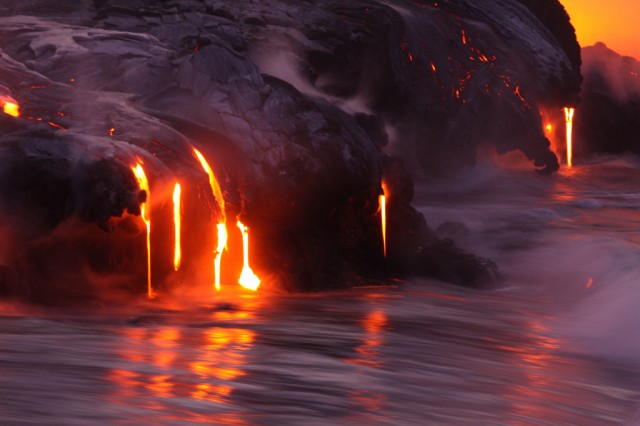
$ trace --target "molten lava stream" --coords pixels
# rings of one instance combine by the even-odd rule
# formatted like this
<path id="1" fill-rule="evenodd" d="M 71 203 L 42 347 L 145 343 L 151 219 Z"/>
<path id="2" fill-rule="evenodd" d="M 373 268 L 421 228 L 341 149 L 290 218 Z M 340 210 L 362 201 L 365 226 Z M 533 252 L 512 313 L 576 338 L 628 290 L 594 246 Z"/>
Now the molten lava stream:
<path id="1" fill-rule="evenodd" d="M 217 233 L 218 241 L 215 253 L 214 264 L 214 283 L 215 289 L 219 291 L 221 287 L 221 259 L 222 253 L 227 244 L 227 236 L 226 221 L 225 204 L 221 189 L 213 171 L 206 159 L 198 150 L 194 148 L 194 152 L 200 163 L 203 169 L 208 175 L 211 190 L 220 212 L 221 220 L 217 225 Z"/>
<path id="2" fill-rule="evenodd" d="M 254 291 L 257 290 L 261 282 L 258 276 L 254 273 L 250 267 L 249 262 L 249 249 L 248 232 L 248 228 L 244 225 L 238 220 L 237 225 L 240 230 L 242 234 L 243 240 L 243 266 L 241 274 L 238 283 L 243 287 Z"/>
<path id="3" fill-rule="evenodd" d="M 195 154 L 209 178 L 210 187 L 213 195 L 218 207 L 220 213 L 222 217 L 222 223 L 226 223 L 225 203 L 220 186 L 211 167 L 205 158 L 198 150 L 194 148 L 194 152 Z"/>
<path id="4" fill-rule="evenodd" d="M 20 113 L 19 112 L 19 106 L 17 102 L 15 100 L 11 99 L 4 98 L 3 100 L 2 98 L 3 108 L 3 112 L 8 115 L 15 117 L 19 117 Z"/>
<path id="5" fill-rule="evenodd" d="M 228 235 L 226 225 L 223 223 L 219 223 L 217 226 L 217 236 L 218 240 L 214 262 L 215 288 L 218 292 L 221 288 L 221 258 L 223 250 L 225 249 L 227 245 Z"/>
<path id="6" fill-rule="evenodd" d="M 141 216 L 146 226 L 147 263 L 147 271 L 148 297 L 151 299 L 156 296 L 152 286 L 151 271 L 151 242 L 150 238 L 151 232 L 150 205 L 150 193 L 149 184 L 145 173 L 140 162 L 135 167 L 131 167 L 133 172 L 138 181 L 140 189 L 145 191 L 146 195 L 146 199 L 144 203 L 141 203 Z"/>
<path id="7" fill-rule="evenodd" d="M 566 128 L 566 135 L 567 157 L 567 165 L 570 169 L 572 166 L 572 145 L 573 147 L 572 140 L 573 116 L 574 116 L 575 108 L 565 107 L 564 110 L 565 114 Z"/>
<path id="8" fill-rule="evenodd" d="M 175 235 L 174 240 L 174 268 L 176 272 L 180 269 L 182 257 L 181 236 L 181 223 L 182 219 L 181 206 L 181 185 L 176 182 L 173 194 L 173 205 L 174 227 L 174 231 Z"/>
<path id="9" fill-rule="evenodd" d="M 385 258 L 387 254 L 386 231 L 386 200 L 385 189 L 383 185 L 383 194 L 379 196 L 379 202 L 381 217 L 381 226 L 383 245 L 383 251 Z"/>

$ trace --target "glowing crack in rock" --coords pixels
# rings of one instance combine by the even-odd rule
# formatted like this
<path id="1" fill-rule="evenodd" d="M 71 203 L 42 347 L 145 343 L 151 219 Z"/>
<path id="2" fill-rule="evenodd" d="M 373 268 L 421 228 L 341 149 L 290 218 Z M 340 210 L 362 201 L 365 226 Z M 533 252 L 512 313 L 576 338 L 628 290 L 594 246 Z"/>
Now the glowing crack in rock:
<path id="1" fill-rule="evenodd" d="M 179 270 L 181 265 L 182 257 L 181 232 L 182 213 L 181 210 L 181 187 L 180 183 L 176 183 L 174 188 L 173 197 L 173 206 L 174 228 L 174 267 L 175 271 Z"/>
<path id="2" fill-rule="evenodd" d="M 248 228 L 239 221 L 238 220 L 237 225 L 240 230 L 242 234 L 243 240 L 243 267 L 238 283 L 243 287 L 254 291 L 258 289 L 261 281 L 258 276 L 254 273 L 250 267 L 249 262 L 249 251 Z"/>
<path id="3" fill-rule="evenodd" d="M 15 117 L 19 117 L 20 113 L 19 111 L 19 107 L 18 103 L 14 100 L 9 98 L 4 98 L 0 101 L 3 103 L 3 112 L 8 115 Z"/>
<path id="4" fill-rule="evenodd" d="M 570 107 L 565 107 L 564 110 L 565 114 L 566 128 L 566 135 L 567 157 L 567 165 L 570 169 L 572 166 L 572 158 L 573 154 L 572 151 L 573 145 L 572 141 L 573 119 L 575 109 Z"/>
<path id="5" fill-rule="evenodd" d="M 140 206 L 142 219 L 145 224 L 146 228 L 147 263 L 147 293 L 150 300 L 156 296 L 152 286 L 151 267 L 151 242 L 150 238 L 151 232 L 150 203 L 150 191 L 147 177 L 141 163 L 139 161 L 136 166 L 131 168 L 138 182 L 140 189 L 146 192 L 146 200 Z"/>

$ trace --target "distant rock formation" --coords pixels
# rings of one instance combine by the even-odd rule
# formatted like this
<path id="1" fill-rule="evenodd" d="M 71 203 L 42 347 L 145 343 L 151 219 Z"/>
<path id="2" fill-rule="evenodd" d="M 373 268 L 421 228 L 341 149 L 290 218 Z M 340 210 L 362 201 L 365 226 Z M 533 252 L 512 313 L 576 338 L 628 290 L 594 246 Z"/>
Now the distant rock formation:
<path id="1" fill-rule="evenodd" d="M 598 153 L 640 153 L 640 62 L 632 57 L 623 56 L 610 49 L 603 43 L 597 43 L 596 45 L 582 48 L 584 80 L 581 95 L 582 100 L 576 113 L 575 128 L 575 151 L 577 156 Z"/>

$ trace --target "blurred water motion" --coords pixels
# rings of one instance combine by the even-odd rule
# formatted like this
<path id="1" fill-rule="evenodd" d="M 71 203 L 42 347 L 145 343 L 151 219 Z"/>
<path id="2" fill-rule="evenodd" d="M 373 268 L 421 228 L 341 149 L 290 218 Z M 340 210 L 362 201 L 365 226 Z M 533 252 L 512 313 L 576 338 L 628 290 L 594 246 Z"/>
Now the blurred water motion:
<path id="1" fill-rule="evenodd" d="M 329 424 L 406 425 L 424 424 L 589 425 L 622 424 L 637 416 L 640 387 L 639 346 L 633 343 L 640 325 L 623 302 L 640 300 L 640 289 L 630 284 L 637 271 L 640 195 L 629 176 L 636 167 L 615 163 L 576 167 L 554 179 L 523 177 L 517 172 L 507 181 L 494 170 L 470 186 L 432 188 L 421 195 L 430 201 L 423 207 L 433 227 L 446 220 L 460 220 L 470 231 L 459 242 L 498 261 L 505 276 L 505 288 L 490 292 L 476 292 L 434 282 L 409 281 L 326 294 L 286 295 L 261 292 L 236 296 L 212 293 L 210 302 L 199 297 L 175 306 L 162 305 L 160 301 L 146 302 L 145 308 L 94 309 L 92 313 L 48 312 L 7 304 L 0 306 L 0 423 L 11 425 L 50 424 L 112 424 L 325 425 Z M 629 323 L 627 330 L 618 325 L 623 320 Z"/>

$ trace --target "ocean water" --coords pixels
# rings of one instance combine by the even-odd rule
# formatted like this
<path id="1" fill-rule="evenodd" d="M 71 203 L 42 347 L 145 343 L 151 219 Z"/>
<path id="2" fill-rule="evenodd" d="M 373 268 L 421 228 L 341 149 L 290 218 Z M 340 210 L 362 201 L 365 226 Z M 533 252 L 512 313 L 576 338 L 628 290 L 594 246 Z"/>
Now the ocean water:
<path id="1" fill-rule="evenodd" d="M 640 161 L 632 158 L 601 158 L 543 178 L 528 170 L 482 164 L 460 180 L 418 185 L 416 206 L 424 212 L 430 225 L 462 246 L 497 262 L 504 280 L 502 288 L 490 291 L 475 291 L 424 279 L 406 279 L 339 292 L 315 294 L 241 293 L 230 290 L 218 294 L 184 294 L 171 299 L 115 307 L 97 304 L 79 309 L 44 309 L 4 302 L 0 307 L 0 425 L 170 425 L 179 424 L 268 425 L 593 425 L 640 424 L 640 170 Z"/>

